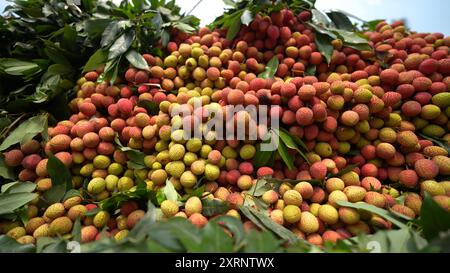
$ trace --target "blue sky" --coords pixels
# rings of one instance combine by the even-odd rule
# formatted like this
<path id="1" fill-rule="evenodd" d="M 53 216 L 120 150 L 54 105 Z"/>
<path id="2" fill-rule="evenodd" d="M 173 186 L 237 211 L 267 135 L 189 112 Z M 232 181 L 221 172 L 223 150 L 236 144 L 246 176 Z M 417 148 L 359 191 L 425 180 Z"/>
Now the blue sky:
<path id="1" fill-rule="evenodd" d="M 448 17 L 448 12 L 450 9 L 450 1 L 446 0 L 429 0 L 425 1 L 421 0 L 330 0 L 317 0 L 317 7 L 321 10 L 340 9 L 355 15 L 366 20 L 371 20 L 383 18 L 390 20 L 402 19 L 406 19 L 409 27 L 414 31 L 425 32 L 441 32 L 450 37 L 450 21 Z M 222 13 L 224 6 L 222 0 L 204 0 L 192 13 L 202 19 L 202 26 L 209 23 Z M 178 4 L 186 11 L 190 11 L 194 5 L 199 1 L 196 0 L 177 0 Z M 0 0 L 0 10 L 3 10 L 8 3 L 4 0 Z"/>

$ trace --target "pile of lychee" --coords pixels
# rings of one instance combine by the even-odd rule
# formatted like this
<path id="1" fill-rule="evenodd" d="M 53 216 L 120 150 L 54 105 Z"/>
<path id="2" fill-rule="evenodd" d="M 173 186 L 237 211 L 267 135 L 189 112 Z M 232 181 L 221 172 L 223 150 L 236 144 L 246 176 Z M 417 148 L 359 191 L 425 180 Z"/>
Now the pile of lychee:
<path id="1" fill-rule="evenodd" d="M 117 240 L 123 239 L 145 214 L 145 209 L 135 200 L 124 202 L 118 211 L 100 211 L 90 217 L 84 214 L 97 207 L 96 203 L 110 197 L 115 193 L 135 190 L 138 181 L 144 180 L 149 190 L 161 189 L 169 180 L 181 196 L 188 198 L 185 203 L 166 200 L 159 205 L 165 218 L 184 217 L 201 229 L 211 216 L 202 215 L 202 197 L 189 195 L 200 185 L 205 185 L 204 198 L 213 198 L 228 204 L 229 210 L 225 214 L 241 219 L 247 228 L 257 228 L 239 210 L 258 178 L 270 176 L 277 180 L 290 179 L 296 183 L 276 183 L 259 198 L 268 205 L 268 213 L 273 221 L 290 229 L 299 237 L 317 245 L 383 229 L 393 229 L 392 223 L 376 214 L 339 205 L 338 201 L 361 202 L 402 214 L 412 219 L 419 216 L 423 198 L 426 192 L 442 207 L 450 211 L 450 161 L 448 150 L 450 139 L 450 38 L 439 33 L 427 34 L 409 32 L 401 22 L 377 24 L 376 31 L 364 32 L 373 51 L 360 51 L 350 47 L 338 39 L 332 41 L 333 53 L 329 64 L 318 50 L 313 31 L 304 22 L 310 20 L 311 13 L 303 12 L 297 16 L 285 8 L 268 16 L 256 15 L 251 25 L 242 27 L 236 39 L 230 41 L 225 39 L 226 30 L 210 30 L 202 27 L 195 35 L 181 34 L 168 44 L 166 58 L 143 54 L 150 70 L 140 70 L 131 66 L 111 85 L 106 81 L 98 81 L 103 68 L 86 73 L 78 80 L 77 97 L 68 104 L 73 113 L 69 120 L 60 121 L 48 130 L 50 139 L 46 143 L 39 137 L 4 153 L 6 164 L 17 171 L 20 181 L 31 181 L 37 184 L 36 192 L 41 195 L 53 186 L 47 170 L 48 156 L 52 154 L 71 170 L 73 187 L 85 194 L 45 207 L 39 207 L 38 199 L 28 203 L 28 223 L 2 221 L 0 231 L 22 243 L 34 243 L 38 237 L 62 235 L 69 238 L 75 219 L 80 218 L 82 222 L 82 242 L 89 242 L 99 238 L 103 229 Z M 253 162 L 260 140 L 217 140 L 215 130 L 205 132 L 206 138 L 183 138 L 183 125 L 193 124 L 203 131 L 214 110 L 223 109 L 228 105 L 268 105 L 281 121 L 279 125 L 306 143 L 305 159 L 295 149 L 288 149 L 295 159 L 290 170 L 277 153 L 274 165 L 256 168 Z M 145 153 L 143 166 L 135 169 L 124 146 Z M 274 78 L 258 78 L 273 57 L 278 58 L 279 64 Z M 242 118 L 234 117 L 234 127 L 242 123 L 244 127 L 256 121 L 243 111 Z M 146 100 L 157 104 L 159 112 L 151 114 L 145 106 Z M 257 125 L 260 136 L 272 128 Z M 182 109 L 187 115 L 172 115 L 174 109 Z M 315 76 L 305 74 L 311 66 L 315 66 Z M 198 100 L 203 105 L 198 110 L 193 107 Z M 353 163 L 355 168 L 341 172 Z"/>

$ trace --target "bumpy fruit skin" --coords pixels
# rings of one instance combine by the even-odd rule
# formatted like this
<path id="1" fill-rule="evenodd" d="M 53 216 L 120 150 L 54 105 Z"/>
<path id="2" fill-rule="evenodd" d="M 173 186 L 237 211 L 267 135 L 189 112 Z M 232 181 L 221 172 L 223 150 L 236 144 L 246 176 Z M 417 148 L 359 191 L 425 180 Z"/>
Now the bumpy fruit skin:
<path id="1" fill-rule="evenodd" d="M 301 211 L 299 207 L 294 205 L 287 205 L 283 210 L 283 214 L 284 220 L 288 223 L 295 223 L 299 221 L 301 217 Z"/>
<path id="2" fill-rule="evenodd" d="M 134 211 L 130 213 L 126 219 L 127 228 L 131 230 L 138 222 L 138 221 L 144 217 L 145 213 L 143 210 L 134 210 Z"/>
<path id="3" fill-rule="evenodd" d="M 51 222 L 49 227 L 51 235 L 57 235 L 55 234 L 63 235 L 68 233 L 71 231 L 73 224 L 70 218 L 68 217 L 64 216 L 55 219 Z"/>
<path id="4" fill-rule="evenodd" d="M 164 200 L 161 204 L 161 209 L 163 213 L 166 217 L 173 217 L 177 212 L 178 214 L 179 209 L 178 205 L 174 202 L 170 200 Z"/>
<path id="5" fill-rule="evenodd" d="M 207 218 L 202 215 L 203 214 L 197 213 L 193 213 L 188 219 L 192 224 L 199 228 L 201 228 L 205 226 L 208 222 Z"/>
<path id="6" fill-rule="evenodd" d="M 410 208 L 404 205 L 399 204 L 395 204 L 395 205 L 391 207 L 391 211 L 392 210 L 396 212 L 404 215 L 412 219 L 414 219 L 416 215 L 414 211 Z"/>
<path id="7" fill-rule="evenodd" d="M 94 241 L 98 233 L 98 231 L 96 227 L 92 225 L 88 225 L 90 226 L 86 226 L 82 227 L 81 232 L 81 243 L 85 243 Z"/>
<path id="8" fill-rule="evenodd" d="M 338 211 L 333 206 L 326 204 L 325 204 L 321 206 L 318 211 L 318 215 L 319 219 L 326 223 L 330 225 L 336 224 L 338 222 L 339 218 Z"/>
<path id="9" fill-rule="evenodd" d="M 404 202 L 405 206 L 406 206 L 413 210 L 416 215 L 420 215 L 420 212 L 422 204 L 422 199 L 418 194 L 414 193 L 409 193 L 405 196 L 405 200 Z"/>
<path id="10" fill-rule="evenodd" d="M 427 180 L 420 183 L 421 195 L 424 196 L 425 192 L 426 192 L 432 196 L 443 195 L 447 194 L 446 193 L 445 189 L 442 186 L 442 185 L 437 182 L 433 180 Z"/>
<path id="11" fill-rule="evenodd" d="M 367 191 L 362 187 L 358 186 L 347 186 L 343 191 L 346 195 L 349 201 L 355 203 L 363 200 Z"/>
<path id="12" fill-rule="evenodd" d="M 110 218 L 110 214 L 106 211 L 100 211 L 94 216 L 93 221 L 93 225 L 96 227 L 100 229 L 106 226 Z"/>
<path id="13" fill-rule="evenodd" d="M 46 210 L 43 216 L 50 218 L 50 219 L 54 219 L 63 216 L 65 213 L 65 209 L 63 204 L 61 203 L 57 203 L 50 205 Z"/>
<path id="14" fill-rule="evenodd" d="M 200 198 L 193 196 L 188 199 L 185 204 L 185 209 L 184 211 L 188 217 L 195 213 L 201 213 L 202 209 L 202 204 Z"/>
<path id="15" fill-rule="evenodd" d="M 278 196 L 277 192 L 273 190 L 268 190 L 270 191 L 266 191 L 262 196 L 262 200 L 266 203 L 269 204 L 273 204 L 277 202 L 279 197 Z"/>
<path id="16" fill-rule="evenodd" d="M 449 157 L 438 155 L 440 156 L 436 156 L 431 159 L 435 162 L 439 169 L 439 174 L 444 175 L 450 175 L 450 159 Z"/>
<path id="17" fill-rule="evenodd" d="M 46 237 L 50 236 L 51 232 L 50 234 L 49 224 L 46 223 L 38 227 L 33 233 L 33 237 L 37 239 L 37 238 L 42 237 Z"/>
<path id="18" fill-rule="evenodd" d="M 25 228 L 18 226 L 20 227 L 15 227 L 9 230 L 6 234 L 8 236 L 14 239 L 17 239 L 21 237 L 26 235 L 26 231 Z"/>
<path id="19" fill-rule="evenodd" d="M 285 204 L 288 205 L 292 205 L 299 206 L 302 204 L 303 200 L 301 195 L 298 191 L 292 190 L 287 190 L 283 195 L 283 199 Z"/>
<path id="20" fill-rule="evenodd" d="M 302 212 L 301 215 L 300 220 L 298 224 L 298 228 L 303 232 L 306 234 L 311 234 L 317 232 L 319 229 L 319 222 L 316 216 L 309 212 Z"/>
<path id="21" fill-rule="evenodd" d="M 358 223 L 360 219 L 360 215 L 358 211 L 356 209 L 344 207 L 340 207 L 338 212 L 339 216 L 339 218 L 344 224 L 351 225 Z"/>

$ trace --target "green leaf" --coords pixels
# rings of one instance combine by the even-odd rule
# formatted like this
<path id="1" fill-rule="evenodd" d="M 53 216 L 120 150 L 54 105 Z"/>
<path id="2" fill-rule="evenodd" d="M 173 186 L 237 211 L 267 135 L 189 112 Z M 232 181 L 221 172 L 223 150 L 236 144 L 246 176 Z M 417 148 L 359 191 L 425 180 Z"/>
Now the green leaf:
<path id="1" fill-rule="evenodd" d="M 265 68 L 265 71 L 259 74 L 258 77 L 260 78 L 269 79 L 274 78 L 275 75 L 278 69 L 279 63 L 277 56 L 273 56 L 269 62 L 267 64 Z"/>
<path id="2" fill-rule="evenodd" d="M 317 68 L 317 66 L 315 65 L 310 65 L 306 68 L 305 73 L 305 75 L 308 76 L 315 76 Z"/>
<path id="3" fill-rule="evenodd" d="M 211 219 L 211 221 L 217 223 L 222 226 L 226 227 L 233 235 L 233 236 L 235 243 L 235 249 L 233 250 L 238 251 L 245 243 L 245 234 L 242 222 L 236 218 L 231 216 L 223 215 L 224 216 L 219 216 L 213 219 Z"/>
<path id="4" fill-rule="evenodd" d="M 7 58 L 0 58 L 0 72 L 2 71 L 7 74 L 14 76 L 18 76 L 29 77 L 38 73 L 42 70 L 41 69 L 38 64 L 37 64 L 33 62 L 22 61 L 17 59 Z"/>
<path id="5" fill-rule="evenodd" d="M 333 47 L 331 43 L 332 42 L 332 38 L 331 37 L 321 33 L 317 32 L 315 34 L 315 40 L 317 47 L 319 51 L 324 57 L 329 65 L 330 61 L 331 63 L 331 59 L 333 52 Z"/>
<path id="6" fill-rule="evenodd" d="M 3 142 L 0 146 L 0 151 L 4 151 L 13 145 L 18 143 L 22 144 L 32 139 L 37 135 L 41 133 L 46 135 L 47 125 L 47 114 L 42 114 L 37 116 L 32 117 L 27 120 L 23 122 L 13 131 L 9 135 Z"/>
<path id="7" fill-rule="evenodd" d="M 94 208 L 86 212 L 85 212 L 84 216 L 91 217 L 89 216 L 94 216 L 99 212 L 101 211 L 101 208 L 97 207 L 95 208 Z"/>
<path id="8" fill-rule="evenodd" d="M 281 238 L 287 241 L 291 244 L 294 243 L 298 240 L 295 234 L 291 232 L 291 231 L 280 225 L 274 222 L 269 216 L 262 212 L 257 210 L 257 209 L 250 207 L 246 207 L 248 210 L 260 223 L 262 225 L 267 229 L 271 231 L 277 235 Z"/>
<path id="9" fill-rule="evenodd" d="M 250 24 L 253 19 L 253 17 L 252 13 L 249 9 L 245 9 L 240 18 L 242 24 L 246 25 L 247 27 Z"/>
<path id="10" fill-rule="evenodd" d="M 166 184 L 164 188 L 162 190 L 166 198 L 166 200 L 169 200 L 174 202 L 177 203 L 179 196 L 178 192 L 177 192 L 172 183 L 170 180 L 166 180 Z"/>
<path id="11" fill-rule="evenodd" d="M 18 243 L 16 240 L 5 235 L 0 235 L 0 253 L 31 253 L 35 252 L 35 247 L 33 244 L 29 244 L 25 245 Z"/>
<path id="12" fill-rule="evenodd" d="M 55 236 L 54 238 L 48 237 L 40 237 L 37 239 L 36 246 L 36 252 L 39 253 L 66 253 L 67 251 L 67 247 L 66 243 L 64 239 L 60 237 L 56 238 Z"/>
<path id="13" fill-rule="evenodd" d="M 116 38 L 120 32 L 119 22 L 117 21 L 113 21 L 108 24 L 108 25 L 104 30 L 102 36 L 101 43 L 101 47 L 105 48 L 112 44 L 112 43 Z"/>
<path id="14" fill-rule="evenodd" d="M 367 28 L 369 29 L 367 30 L 374 31 L 376 30 L 376 26 L 381 22 L 385 21 L 383 20 L 373 20 L 371 21 L 366 22 L 362 25 Z"/>
<path id="15" fill-rule="evenodd" d="M 190 252 L 199 253 L 199 252 L 204 253 L 231 253 L 233 250 L 233 242 L 232 238 L 225 233 L 222 227 L 221 227 L 216 223 L 212 222 L 208 222 L 205 227 L 200 230 L 201 236 L 201 240 L 199 244 L 191 245 L 186 249 Z"/>
<path id="16" fill-rule="evenodd" d="M 241 18 L 239 17 L 234 17 L 230 23 L 228 27 L 228 29 L 226 39 L 229 40 L 233 40 L 239 32 L 241 27 Z"/>
<path id="17" fill-rule="evenodd" d="M 16 193 L 6 193 L 0 194 L 0 215 L 9 214 L 14 213 L 14 211 L 38 197 L 38 194 L 34 193 L 20 192 Z"/>
<path id="18" fill-rule="evenodd" d="M 89 59 L 87 63 L 85 65 L 82 72 L 83 73 L 90 71 L 96 70 L 99 66 L 105 63 L 107 59 L 108 53 L 107 51 L 102 49 L 98 49 Z"/>
<path id="19" fill-rule="evenodd" d="M 423 230 L 423 234 L 427 240 L 431 240 L 439 236 L 439 232 L 445 232 L 450 230 L 450 213 L 437 204 L 427 192 L 422 204 L 420 215 L 420 217 L 417 223 Z"/>
<path id="20" fill-rule="evenodd" d="M 294 159 L 292 155 L 288 153 L 288 151 L 286 146 L 283 141 L 279 141 L 278 148 L 278 152 L 280 155 L 283 161 L 287 166 L 289 170 L 293 170 L 294 168 Z"/>
<path id="21" fill-rule="evenodd" d="M 18 193 L 23 192 L 30 193 L 34 191 L 37 185 L 35 183 L 29 182 L 14 182 L 10 183 L 2 185 L 1 190 L 2 193 Z"/>
<path id="22" fill-rule="evenodd" d="M 16 178 L 16 176 L 12 168 L 8 167 L 5 162 L 3 153 L 0 156 L 0 176 L 8 180 L 15 180 Z"/>
<path id="23" fill-rule="evenodd" d="M 80 196 L 81 197 L 82 195 L 80 191 L 76 189 L 71 189 L 67 191 L 64 196 L 62 200 L 64 201 L 68 199 L 76 196 Z"/>
<path id="24" fill-rule="evenodd" d="M 72 235 L 72 240 L 79 242 L 81 242 L 81 227 L 82 229 L 80 218 L 77 217 L 74 223 L 71 235 Z"/>
<path id="25" fill-rule="evenodd" d="M 256 182 L 247 192 L 253 196 L 255 197 L 259 197 L 263 195 L 264 193 L 272 188 L 270 184 L 265 178 L 259 178 Z"/>
<path id="26" fill-rule="evenodd" d="M 255 167 L 258 168 L 264 166 L 266 166 L 270 159 L 273 155 L 273 152 L 271 151 L 262 151 L 260 147 L 260 144 L 258 144 L 257 149 L 257 151 L 253 159 L 252 160 Z M 270 143 L 270 140 L 266 140 L 268 141 L 263 141 L 263 143 Z"/>
<path id="27" fill-rule="evenodd" d="M 66 166 L 57 158 L 54 156 L 50 156 L 48 160 L 47 166 L 47 170 L 52 181 L 52 187 L 44 193 L 44 198 L 47 202 L 52 203 L 60 202 L 63 198 L 68 190 L 72 188 L 72 180 L 70 172 Z"/>
<path id="28" fill-rule="evenodd" d="M 116 59 L 114 58 L 118 57 L 126 52 L 130 47 L 134 39 L 134 34 L 131 30 L 129 32 L 122 34 L 112 45 L 109 50 L 108 59 L 109 60 Z"/>
<path id="29" fill-rule="evenodd" d="M 128 52 L 125 56 L 128 61 L 135 67 L 139 69 L 145 70 L 149 70 L 149 67 L 146 61 L 141 54 L 132 49 L 133 50 L 128 51 Z"/>
<path id="30" fill-rule="evenodd" d="M 395 218 L 395 216 L 391 213 L 383 209 L 379 208 L 375 206 L 364 203 L 352 203 L 345 201 L 339 200 L 341 201 L 337 201 L 337 204 L 344 207 L 348 207 L 352 208 L 365 210 L 373 213 L 378 215 L 378 216 L 382 217 L 391 222 L 395 225 L 400 228 L 407 228 L 407 226 L 401 221 Z"/>
<path id="31" fill-rule="evenodd" d="M 121 151 L 126 152 L 129 160 L 127 161 L 127 165 L 128 167 L 136 170 L 141 169 L 145 169 L 146 167 L 144 160 L 145 154 L 138 150 L 133 149 L 128 147 L 124 147 L 121 143 L 118 137 L 118 134 L 116 134 L 115 141 Z"/>
<path id="32" fill-rule="evenodd" d="M 212 216 L 224 213 L 228 211 L 229 209 L 228 205 L 224 202 L 216 199 L 212 199 L 206 198 L 202 200 L 202 214 L 205 216 Z"/>
<path id="33" fill-rule="evenodd" d="M 348 17 L 344 13 L 337 11 L 332 11 L 327 13 L 328 16 L 336 26 L 339 29 L 341 29 L 349 31 L 354 31 L 355 29 L 354 25 L 352 23 Z"/>
<path id="34" fill-rule="evenodd" d="M 281 246 L 282 241 L 276 238 L 272 233 L 268 231 L 264 231 L 260 232 L 252 229 L 246 233 L 246 240 L 247 244 L 245 246 L 244 253 L 276 253 L 283 252 L 283 248 Z"/>
<path id="35" fill-rule="evenodd" d="M 327 178 L 335 177 L 339 177 L 349 172 L 354 170 L 359 164 L 352 164 L 350 165 L 349 165 L 344 168 L 337 173 L 335 174 L 329 174 L 329 177 Z"/>
<path id="36" fill-rule="evenodd" d="M 148 114 L 153 115 L 157 115 L 159 112 L 159 106 L 153 101 L 145 100 L 141 100 L 138 102 L 138 106 L 146 109 Z"/>

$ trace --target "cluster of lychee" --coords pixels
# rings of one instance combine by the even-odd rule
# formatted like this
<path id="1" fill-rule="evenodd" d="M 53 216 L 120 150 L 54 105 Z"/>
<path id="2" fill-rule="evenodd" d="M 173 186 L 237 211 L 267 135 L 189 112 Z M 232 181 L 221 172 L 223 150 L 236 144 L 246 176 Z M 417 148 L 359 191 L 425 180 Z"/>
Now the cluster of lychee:
<path id="1" fill-rule="evenodd" d="M 68 104 L 74 115 L 49 129 L 50 140 L 46 143 L 32 140 L 4 154 L 7 166 L 17 168 L 19 181 L 34 181 L 37 185 L 36 191 L 41 194 L 53 187 L 47 169 L 48 156 L 53 154 L 71 170 L 73 187 L 84 193 L 85 198 L 73 197 L 45 208 L 38 207 L 38 198 L 28 205 L 29 222 L 24 225 L 18 222 L 2 222 L 0 232 L 5 233 L 23 243 L 32 243 L 40 236 L 69 236 L 76 218 L 82 219 L 82 243 L 99 239 L 102 229 L 119 241 L 124 237 L 146 213 L 137 201 L 128 201 L 121 205 L 120 212 L 102 210 L 88 217 L 85 213 L 97 207 L 96 202 L 107 199 L 114 193 L 135 190 L 139 179 L 145 181 L 148 189 L 157 190 L 171 182 L 180 195 L 189 197 L 185 203 L 166 200 L 160 204 L 164 218 L 183 217 L 202 228 L 210 219 L 202 214 L 202 199 L 189 195 L 200 183 L 205 185 L 204 198 L 212 198 L 227 203 L 230 209 L 225 214 L 241 219 L 247 228 L 257 228 L 238 211 L 258 178 L 270 176 L 276 179 L 300 180 L 297 184 L 285 183 L 264 193 L 260 199 L 268 205 L 269 217 L 278 224 L 286 226 L 301 238 L 318 245 L 381 229 L 391 229 L 393 224 L 381 217 L 366 211 L 340 206 L 337 201 L 362 202 L 402 214 L 413 219 L 419 215 L 424 194 L 428 193 L 445 209 L 450 210 L 450 181 L 440 178 L 450 175 L 450 160 L 447 150 L 428 140 L 434 138 L 447 145 L 450 141 L 450 38 L 437 33 L 431 34 L 409 33 L 401 23 L 379 23 L 375 31 L 365 32 L 374 51 L 360 51 L 347 46 L 339 39 L 332 41 L 333 53 L 329 65 L 318 50 L 314 40 L 314 32 L 303 23 L 311 19 L 311 12 L 305 11 L 296 16 L 287 9 L 266 16 L 257 15 L 249 26 L 243 26 L 234 41 L 225 40 L 226 31 L 202 28 L 194 35 L 181 35 L 167 45 L 168 56 L 162 58 L 144 54 L 150 70 L 141 70 L 131 66 L 113 85 L 98 80 L 103 68 L 86 73 L 78 82 L 77 97 Z M 307 149 L 305 159 L 292 149 L 288 152 L 296 157 L 290 170 L 278 155 L 273 166 L 255 168 L 253 161 L 259 140 L 218 140 L 214 130 L 205 132 L 206 138 L 184 138 L 184 126 L 190 124 L 204 132 L 211 113 L 228 105 L 270 105 L 271 113 L 279 116 L 282 127 L 287 128 L 290 134 L 303 140 Z M 280 60 L 274 79 L 257 77 L 274 56 Z M 144 165 L 136 169 L 123 146 L 145 153 Z M 242 110 L 243 119 L 236 112 L 233 125 L 249 126 L 254 120 Z M 159 106 L 159 113 L 152 115 L 144 105 L 147 100 Z M 305 76 L 307 67 L 316 66 L 316 76 Z M 269 128 L 257 126 L 259 133 L 264 134 Z M 345 173 L 340 172 L 355 163 L 355 168 Z M 203 107 L 194 109 L 194 104 L 199 101 Z M 187 115 L 172 114 L 180 109 Z M 320 181 L 313 185 L 310 180 Z"/>

